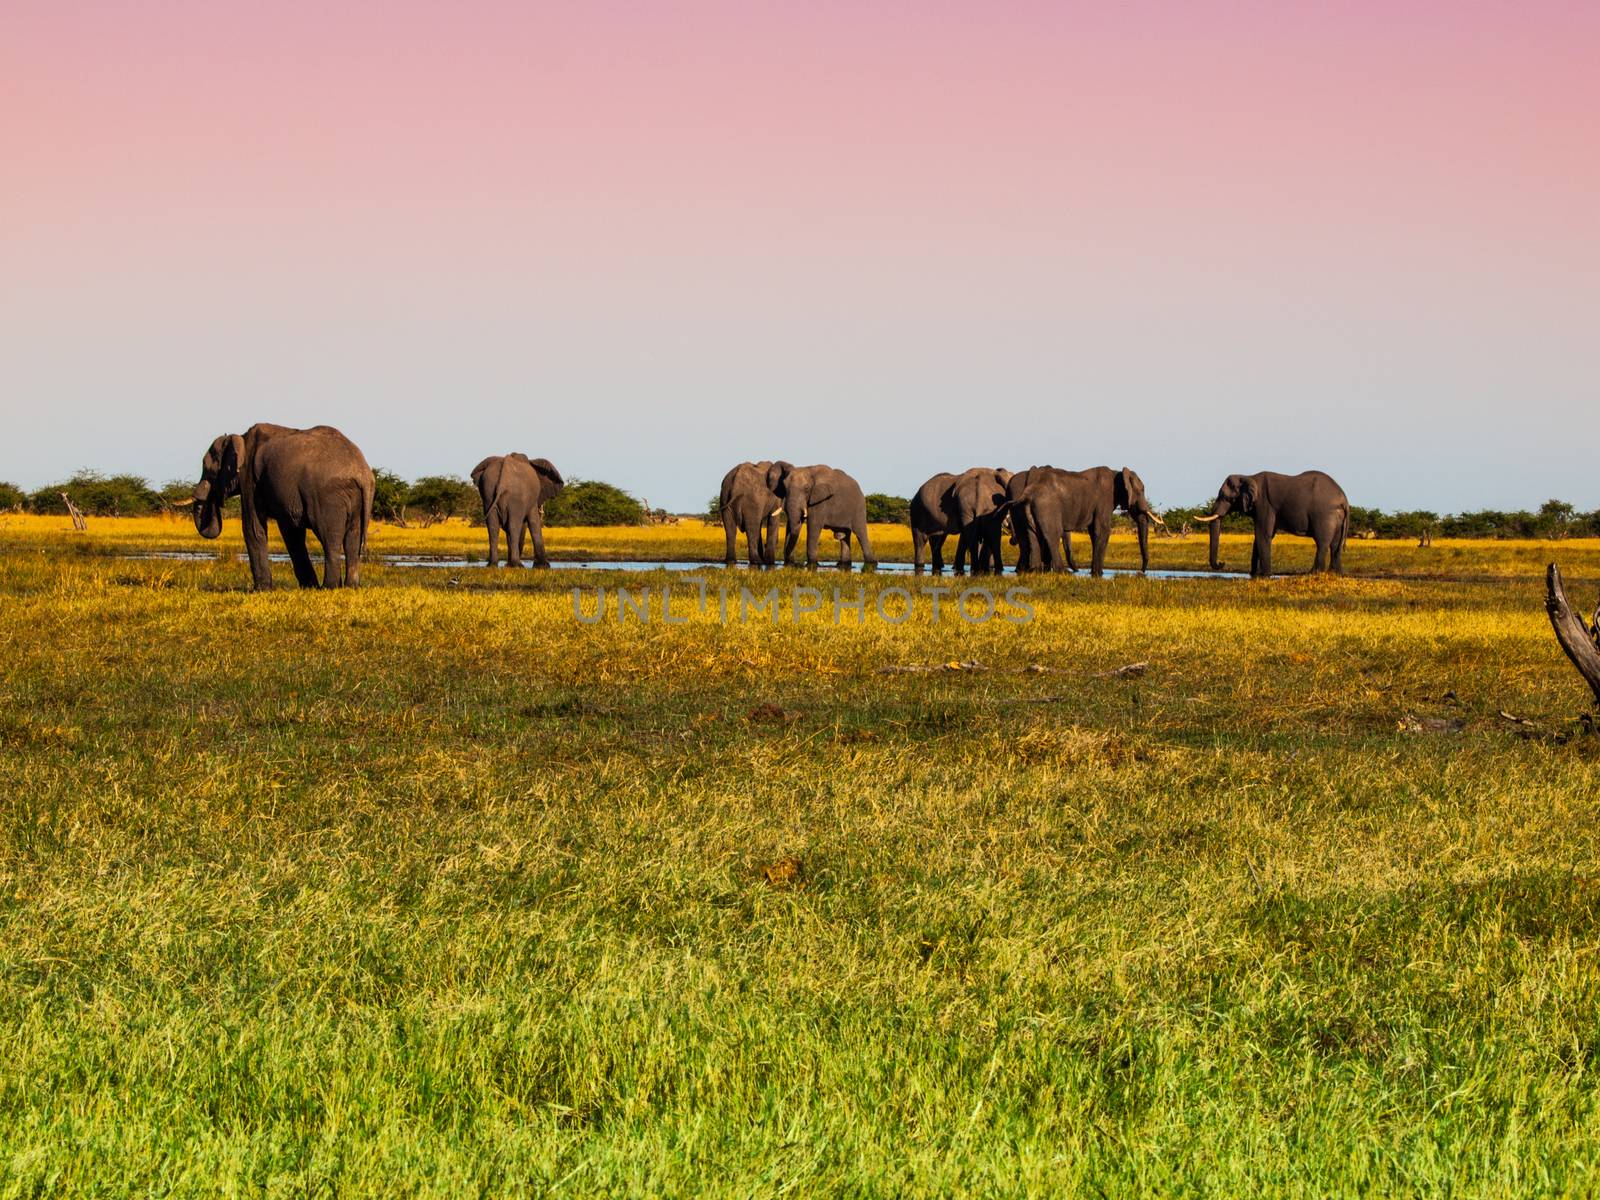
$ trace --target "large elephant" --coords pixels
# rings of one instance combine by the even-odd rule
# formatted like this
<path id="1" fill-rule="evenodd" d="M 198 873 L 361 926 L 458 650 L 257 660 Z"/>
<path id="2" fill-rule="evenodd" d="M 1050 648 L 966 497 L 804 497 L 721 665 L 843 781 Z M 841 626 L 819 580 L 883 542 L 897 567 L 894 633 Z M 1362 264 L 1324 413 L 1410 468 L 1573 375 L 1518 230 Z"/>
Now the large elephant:
<path id="1" fill-rule="evenodd" d="M 954 573 L 963 574 L 970 555 L 975 573 L 985 569 L 1001 570 L 1000 529 L 1005 513 L 1006 489 L 1012 473 L 1001 468 L 972 468 L 959 475 L 943 472 L 926 481 L 911 500 L 909 518 L 914 544 L 914 571 L 923 572 L 927 549 L 931 546 L 934 573 L 943 572 L 942 545 L 949 535 L 959 536 Z"/>
<path id="2" fill-rule="evenodd" d="M 1293 476 L 1272 472 L 1228 476 L 1219 490 L 1210 514 L 1196 519 L 1210 524 L 1209 562 L 1213 570 L 1224 569 L 1219 557 L 1221 518 L 1232 511 L 1250 515 L 1254 518 L 1254 538 L 1250 574 L 1253 579 L 1271 577 L 1271 544 L 1276 531 L 1313 538 L 1315 545 L 1314 573 L 1330 569 L 1342 573 L 1342 553 L 1349 525 L 1349 502 L 1343 489 L 1328 475 L 1320 471 L 1308 471 Z"/>
<path id="3" fill-rule="evenodd" d="M 783 503 L 787 529 L 784 557 L 786 565 L 791 565 L 802 521 L 805 525 L 807 543 L 806 566 L 814 569 L 817 565 L 818 542 L 823 528 L 832 531 L 839 537 L 839 565 L 846 568 L 850 563 L 850 538 L 852 533 L 861 543 L 864 567 L 869 570 L 878 566 L 868 538 L 864 495 L 858 483 L 847 473 L 826 465 L 796 467 L 784 462 L 776 462 L 768 469 L 767 486 Z"/>
<path id="4" fill-rule="evenodd" d="M 746 539 L 749 566 L 772 566 L 775 562 L 779 517 L 782 511 L 782 501 L 767 484 L 768 473 L 775 466 L 789 470 L 792 464 L 765 460 L 757 463 L 743 462 L 731 469 L 724 477 L 719 494 L 719 508 L 726 538 L 725 563 L 731 567 L 737 560 L 737 535 L 742 530 Z"/>
<path id="5" fill-rule="evenodd" d="M 544 458 L 532 459 L 521 453 L 485 458 L 470 473 L 481 497 L 488 531 L 488 566 L 497 566 L 499 534 L 503 528 L 506 534 L 508 566 L 521 567 L 525 535 L 531 531 L 534 549 L 534 567 L 548 568 L 542 532 L 544 505 L 563 490 L 564 480 L 553 464 Z"/>
<path id="6" fill-rule="evenodd" d="M 1139 538 L 1141 573 L 1148 569 L 1148 540 L 1150 524 L 1165 524 L 1147 500 L 1142 479 L 1128 467 L 1117 470 L 1102 466 L 1078 472 L 1050 468 L 1032 468 L 1019 505 L 1013 507 L 1012 517 L 1014 530 L 1019 522 L 1018 507 L 1023 510 L 1021 518 L 1027 522 L 1041 570 L 1073 569 L 1070 540 L 1072 532 L 1087 532 L 1091 540 L 1091 575 L 1103 576 L 1105 555 L 1115 510 L 1121 508 L 1133 519 Z M 1057 547 L 1064 549 L 1064 562 L 1056 558 Z"/>
<path id="7" fill-rule="evenodd" d="M 226 434 L 216 438 L 203 457 L 202 476 L 193 493 L 193 516 L 198 533 L 209 539 L 221 535 L 223 505 L 234 495 L 240 495 L 243 532 L 255 591 L 271 590 L 272 579 L 267 539 L 267 520 L 276 522 L 300 587 L 318 587 L 317 575 L 306 548 L 306 532 L 313 531 L 322 547 L 325 561 L 322 587 L 358 586 L 374 492 L 374 476 L 359 448 L 336 429 L 326 426 L 298 429 L 263 423 L 251 426 L 244 435 Z"/>

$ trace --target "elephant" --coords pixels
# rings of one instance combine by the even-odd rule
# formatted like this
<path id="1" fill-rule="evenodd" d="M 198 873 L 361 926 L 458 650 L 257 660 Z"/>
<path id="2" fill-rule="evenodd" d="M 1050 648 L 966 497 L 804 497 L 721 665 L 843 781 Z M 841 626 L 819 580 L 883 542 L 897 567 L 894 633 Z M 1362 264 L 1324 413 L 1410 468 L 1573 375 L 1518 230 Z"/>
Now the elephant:
<path id="1" fill-rule="evenodd" d="M 1294 475 L 1267 472 L 1228 476 L 1219 490 L 1210 514 L 1195 518 L 1210 525 L 1209 564 L 1214 571 L 1224 569 L 1219 557 L 1221 518 L 1232 511 L 1254 516 L 1254 537 L 1250 574 L 1251 578 L 1271 577 L 1271 543 L 1277 531 L 1313 538 L 1315 545 L 1314 573 L 1328 570 L 1343 573 L 1342 554 L 1348 531 L 1350 505 L 1344 491 L 1326 472 L 1309 471 Z"/>
<path id="2" fill-rule="evenodd" d="M 792 463 L 764 461 L 754 463 L 743 462 L 731 469 L 723 479 L 719 495 L 719 509 L 726 537 L 725 564 L 731 566 L 737 562 L 736 545 L 738 533 L 742 530 L 746 539 L 749 566 L 774 566 L 779 517 L 783 510 L 782 501 L 767 485 L 768 472 L 775 466 L 792 470 Z"/>
<path id="3" fill-rule="evenodd" d="M 1032 528 L 1027 518 L 1026 506 L 1021 502 L 1034 472 L 1054 470 L 1053 466 L 1037 466 L 1012 474 L 1006 486 L 1006 495 L 1001 520 L 1009 520 L 1011 528 L 1011 542 L 1018 547 L 1017 573 L 1021 573 L 1042 569 L 1038 563 L 1037 534 Z M 1068 569 L 1075 570 L 1077 565 L 1072 561 L 1070 539 L 1067 544 Z"/>
<path id="4" fill-rule="evenodd" d="M 943 572 L 942 545 L 952 533 L 959 537 L 954 573 L 964 575 L 967 558 L 971 556 L 974 574 L 986 569 L 1001 570 L 1000 529 L 1005 515 L 1006 487 L 1012 477 L 1004 468 L 972 468 L 961 474 L 940 473 L 924 483 L 910 503 L 910 519 L 914 548 L 914 571 L 923 572 L 925 553 L 931 544 L 934 573 Z"/>
<path id="5" fill-rule="evenodd" d="M 324 425 L 302 430 L 258 422 L 241 435 L 228 433 L 215 439 L 203 457 L 202 476 L 193 493 L 193 516 L 198 533 L 210 540 L 221 535 L 223 504 L 235 494 L 240 495 L 244 537 L 255 591 L 273 588 L 267 540 L 267 520 L 276 522 L 301 588 L 318 587 L 317 575 L 306 548 L 306 531 L 314 532 L 322 547 L 325 561 L 322 587 L 358 586 L 374 494 L 374 475 L 359 448 L 338 430 Z"/>
<path id="6" fill-rule="evenodd" d="M 1038 553 L 1040 570 L 1076 569 L 1071 559 L 1071 533 L 1086 531 L 1091 539 L 1091 576 L 1101 577 L 1115 509 L 1121 508 L 1132 517 L 1139 537 L 1141 573 L 1148 569 L 1148 540 L 1150 524 L 1165 525 L 1161 518 L 1149 504 L 1141 478 L 1127 466 L 1118 471 L 1102 465 L 1079 472 L 1048 468 L 1032 468 L 1019 505 L 1014 502 L 1012 510 L 1013 529 L 1023 521 Z M 1064 549 L 1065 564 L 1057 561 L 1055 552 L 1058 545 Z"/>
<path id="7" fill-rule="evenodd" d="M 564 489 L 564 480 L 555 466 L 545 458 L 531 459 L 521 452 L 486 458 L 473 468 L 471 477 L 481 496 L 488 532 L 488 566 L 498 566 L 498 541 L 502 528 L 506 534 L 508 566 L 521 568 L 524 537 L 531 531 L 534 549 L 534 567 L 549 568 L 542 534 L 544 505 Z"/>
<path id="8" fill-rule="evenodd" d="M 843 471 L 824 465 L 797 467 L 780 461 L 769 467 L 766 486 L 782 501 L 787 527 L 784 556 L 785 564 L 791 566 L 802 520 L 805 524 L 807 544 L 806 566 L 816 569 L 818 541 L 823 528 L 832 531 L 840 538 L 838 566 L 850 566 L 850 537 L 853 533 L 861 544 L 864 568 L 870 570 L 878 566 L 868 538 L 864 494 L 856 480 Z"/>

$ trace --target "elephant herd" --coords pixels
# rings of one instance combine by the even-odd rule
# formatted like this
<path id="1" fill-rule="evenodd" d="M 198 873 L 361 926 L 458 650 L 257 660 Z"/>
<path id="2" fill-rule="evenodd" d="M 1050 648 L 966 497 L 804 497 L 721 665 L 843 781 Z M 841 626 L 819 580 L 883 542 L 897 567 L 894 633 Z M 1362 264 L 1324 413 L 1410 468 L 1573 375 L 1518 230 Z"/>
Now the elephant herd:
<path id="1" fill-rule="evenodd" d="M 242 434 L 222 435 L 206 451 L 193 497 L 195 526 L 204 538 L 219 537 L 225 501 L 239 495 L 245 542 L 255 589 L 272 587 L 266 522 L 277 524 L 300 587 L 319 586 L 306 546 L 306 532 L 315 533 L 324 551 L 323 587 L 357 586 L 372 510 L 375 477 L 358 447 L 332 426 L 299 429 L 258 423 Z M 1018 549 L 1018 571 L 1076 570 L 1071 534 L 1088 534 L 1091 574 L 1101 576 L 1114 514 L 1119 510 L 1131 517 L 1138 535 L 1141 571 L 1148 569 L 1149 526 L 1165 524 L 1147 500 L 1143 482 L 1133 470 L 1096 467 L 1081 472 L 1036 465 L 1019 473 L 991 467 L 934 475 L 918 490 L 909 507 L 916 571 L 944 569 L 944 541 L 956 536 L 955 572 L 1002 571 L 1002 538 L 1008 530 Z M 780 516 L 785 529 L 782 562 L 792 565 L 802 525 L 806 536 L 806 567 L 816 568 L 822 532 L 837 536 L 840 566 L 851 564 L 851 539 L 859 541 L 865 567 L 875 567 L 862 488 L 851 475 L 828 465 L 797 466 L 782 460 L 739 463 L 722 480 L 718 504 L 726 539 L 725 562 L 735 563 L 737 536 L 743 532 L 750 566 L 776 566 Z M 1268 472 L 1227 477 L 1204 521 L 1210 524 L 1210 566 L 1219 570 L 1220 519 L 1232 512 L 1253 516 L 1255 531 L 1251 576 L 1271 575 L 1271 539 L 1278 532 L 1311 537 L 1316 548 L 1314 571 L 1342 571 L 1342 552 L 1348 529 L 1349 505 L 1343 490 L 1325 473 L 1313 471 L 1291 476 Z M 531 533 L 535 566 L 548 567 L 543 538 L 543 506 L 565 486 L 559 471 L 547 460 L 516 453 L 486 458 L 470 472 L 484 507 L 491 567 L 498 563 L 500 534 L 505 532 L 509 565 L 520 566 L 526 538 Z"/>
<path id="2" fill-rule="evenodd" d="M 1001 539 L 1007 528 L 1018 549 L 1018 572 L 1076 570 L 1071 534 L 1089 535 L 1091 575 L 1101 576 L 1115 512 L 1121 510 L 1132 519 L 1138 536 L 1141 573 L 1149 568 L 1149 527 L 1165 523 L 1147 499 L 1143 481 L 1132 469 L 1101 466 L 1075 472 L 1045 465 L 1014 473 L 1002 468 L 972 468 L 960 474 L 940 473 L 924 483 L 909 503 L 915 572 L 924 572 L 930 552 L 934 573 L 944 570 L 943 544 L 953 535 L 957 540 L 954 571 L 1000 572 L 1003 568 Z M 762 461 L 737 464 L 723 479 L 719 504 L 725 535 L 725 562 L 735 563 L 737 535 L 743 532 L 750 566 L 775 566 L 779 516 L 788 528 L 782 560 L 791 565 L 802 520 L 807 533 L 806 567 L 815 569 L 820 532 L 831 531 L 839 538 L 839 566 L 850 565 L 850 537 L 860 540 L 865 565 L 874 566 L 862 489 L 852 477 L 837 468 Z M 1269 472 L 1227 477 L 1208 514 L 1197 519 L 1210 524 L 1210 567 L 1220 571 L 1220 520 L 1231 512 L 1253 516 L 1255 527 L 1251 577 L 1271 576 L 1271 540 L 1278 531 L 1312 538 L 1315 544 L 1314 571 L 1342 571 L 1342 552 L 1348 529 L 1349 503 L 1342 489 L 1326 473 L 1312 471 L 1293 476 Z"/>

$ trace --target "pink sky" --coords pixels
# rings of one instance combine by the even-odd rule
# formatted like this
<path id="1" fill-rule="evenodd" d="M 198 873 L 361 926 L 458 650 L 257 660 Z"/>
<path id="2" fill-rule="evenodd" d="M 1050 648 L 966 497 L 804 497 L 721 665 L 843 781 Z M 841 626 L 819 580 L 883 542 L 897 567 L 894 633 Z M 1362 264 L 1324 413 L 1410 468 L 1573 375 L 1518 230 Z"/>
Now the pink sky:
<path id="1" fill-rule="evenodd" d="M 0 398 L 21 434 L 0 472 L 33 484 L 83 465 L 181 475 L 223 425 L 334 419 L 383 463 L 406 471 L 455 470 L 514 443 L 670 503 L 697 504 L 731 460 L 775 455 L 836 461 L 883 490 L 910 491 L 926 474 L 979 461 L 1087 465 L 1124 456 L 1167 503 L 1201 496 L 1228 470 L 1328 466 L 1359 502 L 1436 507 L 1600 497 L 1565 444 L 1463 433 L 1421 479 L 1397 484 L 1398 449 L 1328 435 L 1317 413 L 1433 430 L 1461 415 L 1493 426 L 1510 405 L 1547 404 L 1599 435 L 1591 344 L 1600 303 L 1600 6 L 1592 3 L 672 4 L 89 4 L 11 0 L 0 12 L 0 266 L 9 281 L 0 312 L 17 343 L 0 363 Z M 670 407 L 748 407 L 754 394 L 778 411 L 814 400 L 855 414 L 859 436 L 774 423 L 695 432 L 691 482 L 658 463 Z M 976 405 L 1009 405 L 1018 423 L 949 441 Z M 40 413 L 39 397 L 105 416 L 103 437 Z M 1134 409 L 1160 417 L 1172 444 L 1132 437 L 1124 418 Z M 621 412 L 647 445 L 616 445 L 596 411 Z M 1196 415 L 1217 401 L 1244 406 L 1227 429 Z M 126 416 L 130 401 L 165 413 L 161 431 Z M 442 403 L 451 428 L 417 436 Z M 1518 472 L 1515 485 L 1484 482 L 1501 462 Z M 1243 414 L 1273 411 L 1271 430 Z"/>

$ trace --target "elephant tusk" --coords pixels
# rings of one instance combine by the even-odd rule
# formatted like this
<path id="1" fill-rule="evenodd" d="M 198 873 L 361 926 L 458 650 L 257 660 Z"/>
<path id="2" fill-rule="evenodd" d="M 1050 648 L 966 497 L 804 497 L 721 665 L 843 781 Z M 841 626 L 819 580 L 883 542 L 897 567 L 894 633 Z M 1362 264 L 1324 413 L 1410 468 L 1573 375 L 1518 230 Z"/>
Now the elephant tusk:
<path id="1" fill-rule="evenodd" d="M 1164 528 L 1166 527 L 1166 523 L 1159 513 L 1152 512 L 1151 515 L 1152 520 L 1158 525 Z"/>
<path id="2" fill-rule="evenodd" d="M 1197 516 L 1192 519 L 1202 523 L 1216 521 L 1222 519 L 1217 515 L 1212 515 L 1208 516 Z"/>

